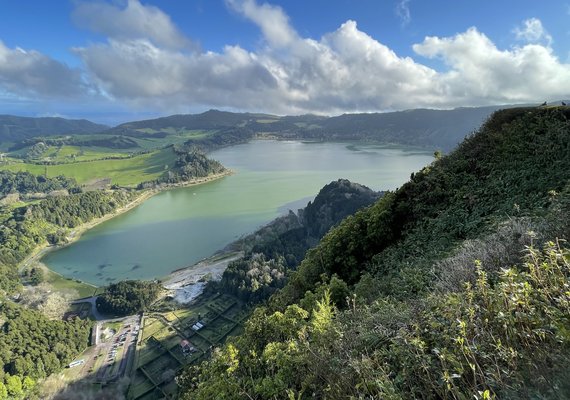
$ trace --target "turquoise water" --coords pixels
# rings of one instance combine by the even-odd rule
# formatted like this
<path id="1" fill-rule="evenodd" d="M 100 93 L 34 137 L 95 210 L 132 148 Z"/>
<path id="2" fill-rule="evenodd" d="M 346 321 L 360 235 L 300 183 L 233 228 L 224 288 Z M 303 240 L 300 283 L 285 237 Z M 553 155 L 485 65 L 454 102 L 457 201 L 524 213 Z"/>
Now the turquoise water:
<path id="1" fill-rule="evenodd" d="M 411 173 L 420 169 L 433 160 L 432 153 L 402 146 L 387 146 L 339 143 L 309 143 L 290 141 L 253 141 L 246 144 L 229 147 L 211 153 L 210 157 L 221 161 L 225 166 L 234 170 L 236 174 L 202 185 L 165 191 L 149 199 L 139 206 L 88 231 L 75 243 L 46 255 L 42 261 L 53 270 L 65 276 L 98 285 L 124 279 L 149 279 L 163 276 L 175 269 L 190 265 L 214 253 L 242 235 L 249 233 L 290 209 L 295 210 L 303 206 L 316 195 L 321 187 L 334 180 L 344 178 L 366 185 L 375 190 L 395 189 L 409 179 Z"/>

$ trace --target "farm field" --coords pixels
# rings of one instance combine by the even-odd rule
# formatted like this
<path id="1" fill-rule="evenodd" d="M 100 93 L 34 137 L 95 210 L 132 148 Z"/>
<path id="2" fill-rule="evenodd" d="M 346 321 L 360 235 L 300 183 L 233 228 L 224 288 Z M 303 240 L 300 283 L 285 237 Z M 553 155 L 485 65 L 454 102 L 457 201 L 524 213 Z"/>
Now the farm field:
<path id="1" fill-rule="evenodd" d="M 173 166 L 175 161 L 175 155 L 171 148 L 166 148 L 149 153 L 126 158 L 88 161 L 51 165 L 44 165 L 20 162 L 14 162 L 0 165 L 0 169 L 15 171 L 26 171 L 38 175 L 46 175 L 52 177 L 60 175 L 75 178 L 79 184 L 84 184 L 94 180 L 110 179 L 112 184 L 123 186 L 136 186 L 138 183 L 156 179 Z"/>
<path id="2" fill-rule="evenodd" d="M 163 398 L 173 398 L 176 394 L 177 386 L 172 378 L 185 366 L 199 362 L 207 356 L 213 347 L 225 340 L 228 335 L 241 332 L 243 320 L 250 314 L 240 301 L 230 295 L 220 294 L 211 297 L 204 296 L 199 302 L 187 307 L 171 311 L 150 313 L 145 316 L 142 328 L 141 340 L 138 347 L 135 362 L 135 369 L 127 397 L 130 400 L 139 400 Z M 196 324 L 203 325 L 198 330 Z"/>

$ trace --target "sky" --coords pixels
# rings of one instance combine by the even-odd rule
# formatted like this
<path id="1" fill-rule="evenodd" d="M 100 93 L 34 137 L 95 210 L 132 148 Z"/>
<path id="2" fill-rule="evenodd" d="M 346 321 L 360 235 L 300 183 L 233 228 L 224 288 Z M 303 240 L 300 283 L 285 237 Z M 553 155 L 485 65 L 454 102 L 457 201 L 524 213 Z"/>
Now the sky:
<path id="1" fill-rule="evenodd" d="M 501 104 L 536 103 L 570 98 L 570 0 L 529 1 L 405 0 L 189 0 L 30 0 L 10 1 L 0 1 L 0 114 L 81 118 L 112 125 L 127 121 L 183 113 L 197 113 L 212 109 L 294 115 L 309 113 L 332 115 L 355 112 L 380 112 L 416 108 L 447 108 Z"/>

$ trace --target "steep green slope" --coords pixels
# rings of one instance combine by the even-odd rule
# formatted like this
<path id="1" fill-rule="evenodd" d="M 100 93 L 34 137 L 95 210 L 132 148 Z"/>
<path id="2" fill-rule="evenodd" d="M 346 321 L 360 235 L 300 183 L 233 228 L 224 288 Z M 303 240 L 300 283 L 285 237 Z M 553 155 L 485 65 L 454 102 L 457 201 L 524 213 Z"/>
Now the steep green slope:
<path id="1" fill-rule="evenodd" d="M 543 109 L 530 108 L 500 111 L 491 117 L 478 133 L 468 138 L 452 153 L 415 174 L 397 191 L 386 195 L 372 207 L 348 218 L 324 239 L 319 246 L 310 252 L 277 303 L 285 304 L 297 300 L 320 280 L 323 274 L 329 277 L 335 274 L 350 284 L 356 283 L 363 272 L 368 271 L 381 276 L 387 294 L 407 296 L 411 293 L 423 290 L 433 275 L 443 271 L 430 271 L 432 261 L 446 254 L 462 240 L 476 237 L 509 216 L 538 212 L 549 204 L 552 191 L 557 192 L 563 188 L 570 177 L 570 134 L 568 109 Z"/>
<path id="2" fill-rule="evenodd" d="M 464 141 L 453 153 L 412 176 L 410 181 L 372 206 L 350 217 L 328 233 L 317 247 L 311 250 L 287 285 L 272 298 L 269 308 L 258 308 L 248 322 L 244 334 L 214 353 L 212 360 L 181 375 L 183 399 L 262 399 L 285 398 L 295 399 L 442 398 L 567 398 L 570 394 L 567 366 L 570 361 L 570 255 L 563 241 L 545 243 L 545 238 L 568 237 L 570 209 L 570 110 L 563 108 L 542 109 L 525 108 L 496 112 L 478 132 Z M 447 276 L 460 270 L 465 273 L 460 283 L 448 285 Z M 547 243 L 543 252 L 530 248 L 523 253 L 524 245 Z M 476 257 L 486 261 L 474 268 Z"/>
<path id="3" fill-rule="evenodd" d="M 316 245 L 329 229 L 340 222 L 343 218 L 372 203 L 382 195 L 366 187 L 340 178 L 324 186 L 314 199 L 296 213 L 292 212 L 275 220 L 243 239 L 237 241 L 229 246 L 232 250 L 244 250 L 245 256 L 231 263 L 224 272 L 219 282 L 210 282 L 207 290 L 214 293 L 219 291 L 232 294 L 247 303 L 257 303 L 265 300 L 285 283 L 285 277 L 288 272 L 296 268 L 308 249 Z"/>

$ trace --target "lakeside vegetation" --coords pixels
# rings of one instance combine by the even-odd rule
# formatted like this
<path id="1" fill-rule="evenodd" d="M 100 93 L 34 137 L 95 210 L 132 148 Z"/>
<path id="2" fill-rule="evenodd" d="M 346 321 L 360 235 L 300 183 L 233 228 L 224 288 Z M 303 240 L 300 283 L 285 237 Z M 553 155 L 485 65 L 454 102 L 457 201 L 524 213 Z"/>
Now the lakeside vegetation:
<path id="1" fill-rule="evenodd" d="M 547 397 L 570 393 L 567 381 L 569 312 L 567 287 L 570 279 L 570 255 L 563 239 L 569 238 L 570 166 L 570 110 L 563 108 L 542 109 L 524 108 L 498 112 L 474 135 L 465 140 L 454 152 L 413 175 L 408 183 L 333 228 L 316 247 L 308 251 L 298 270 L 289 277 L 286 286 L 273 295 L 266 306 L 258 307 L 245 325 L 244 335 L 232 339 L 201 366 L 189 368 L 181 376 L 182 398 L 267 399 L 278 397 L 296 398 L 476 398 Z"/>
<path id="2" fill-rule="evenodd" d="M 45 274 L 43 267 L 31 264 L 24 266 L 21 275 L 18 266 L 42 246 L 66 244 L 74 230 L 126 207 L 139 197 L 140 192 L 120 189 L 83 191 L 73 178 L 60 176 L 49 178 L 44 175 L 35 176 L 27 172 L 12 172 L 0 171 L 2 182 L 2 198 L 16 194 L 18 198 L 0 207 L 0 342 L 2 350 L 0 357 L 0 398 L 38 398 L 37 381 L 59 370 L 88 345 L 90 322 L 74 319 L 69 322 L 60 321 L 71 299 L 66 289 L 80 287 L 84 294 L 92 294 L 95 288 L 71 285 L 63 278 L 49 271 Z M 144 310 L 155 298 L 160 287 L 156 282 L 135 286 L 122 282 L 108 289 L 99 302 L 101 308 L 111 312 L 128 313 Z M 220 164 L 207 159 L 203 154 L 194 151 L 187 156 L 184 148 L 176 149 L 168 148 L 163 151 L 168 152 L 173 164 L 177 183 L 197 177 L 205 177 L 224 168 Z M 92 167 L 94 162 L 78 162 L 48 167 L 71 167 L 86 164 Z M 69 344 L 64 351 L 57 348 L 62 341 Z M 141 301 L 133 308 L 133 294 Z M 109 164 L 125 160 L 98 160 Z M 23 290 L 21 282 L 35 287 Z M 52 293 L 53 288 L 65 290 L 60 293 Z M 73 343 L 67 339 L 68 335 L 73 336 Z M 141 175 L 133 183 L 139 184 Z M 163 167 L 159 176 L 165 173 Z M 97 174 L 102 171 L 90 171 Z"/>
<path id="3" fill-rule="evenodd" d="M 122 316 L 131 315 L 142 312 L 147 311 L 149 306 L 156 300 L 163 287 L 157 282 L 151 282 L 127 280 L 112 284 L 106 287 L 104 292 L 97 298 L 97 309 L 105 314 Z"/>
<path id="4" fill-rule="evenodd" d="M 219 281 L 209 282 L 207 292 L 219 292 L 231 294 L 248 304 L 255 304 L 266 300 L 285 284 L 287 274 L 296 269 L 308 249 L 315 246 L 328 230 L 346 217 L 376 201 L 382 194 L 356 183 L 344 179 L 340 179 L 324 186 L 314 199 L 296 213 L 290 212 L 286 215 L 278 218 L 250 235 L 231 244 L 228 248 L 236 250 L 240 249 L 245 252 L 244 257 L 229 264 Z"/>

